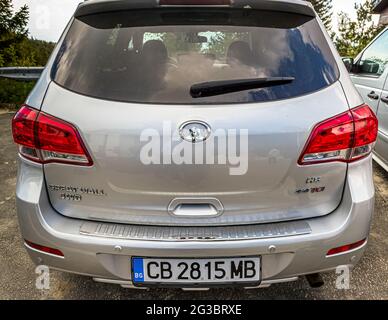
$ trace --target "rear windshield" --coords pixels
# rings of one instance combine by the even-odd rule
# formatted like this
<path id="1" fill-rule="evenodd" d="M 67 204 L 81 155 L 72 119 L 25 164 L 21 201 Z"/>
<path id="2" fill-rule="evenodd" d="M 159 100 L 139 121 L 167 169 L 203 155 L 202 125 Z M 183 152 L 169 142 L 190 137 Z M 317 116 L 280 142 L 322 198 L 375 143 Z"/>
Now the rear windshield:
<path id="1" fill-rule="evenodd" d="M 141 10 L 96 14 L 75 19 L 60 49 L 52 70 L 52 78 L 58 84 L 77 93 L 104 99 L 129 102 L 165 104 L 206 104 L 262 102 L 294 97 L 313 92 L 328 86 L 338 79 L 338 70 L 334 57 L 316 20 L 310 17 L 296 14 L 254 10 L 220 9 L 192 9 L 184 11 L 180 9 Z M 216 81 L 265 78 L 269 77 L 294 77 L 291 83 L 227 93 L 219 92 L 216 96 L 192 97 L 189 90 L 193 85 Z"/>

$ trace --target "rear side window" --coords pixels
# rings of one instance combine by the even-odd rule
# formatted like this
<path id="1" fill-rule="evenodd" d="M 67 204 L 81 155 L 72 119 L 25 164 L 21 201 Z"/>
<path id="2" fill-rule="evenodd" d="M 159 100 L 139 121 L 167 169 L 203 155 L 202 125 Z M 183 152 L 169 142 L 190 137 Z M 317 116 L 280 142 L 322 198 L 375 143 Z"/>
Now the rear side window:
<path id="1" fill-rule="evenodd" d="M 68 89 L 84 95 L 111 100 L 140 103 L 171 104 L 206 104 L 262 102 L 294 97 L 310 93 L 327 87 L 338 79 L 338 71 L 336 63 L 328 44 L 316 20 L 310 17 L 296 14 L 253 10 L 221 9 L 194 9 L 186 10 L 176 9 L 139 10 L 91 15 L 75 19 L 60 49 L 52 70 L 52 78 L 58 84 Z M 294 77 L 294 82 L 262 88 L 194 98 L 190 94 L 190 89 L 193 85 L 205 82 L 245 79 L 267 78 L 270 77 Z"/>

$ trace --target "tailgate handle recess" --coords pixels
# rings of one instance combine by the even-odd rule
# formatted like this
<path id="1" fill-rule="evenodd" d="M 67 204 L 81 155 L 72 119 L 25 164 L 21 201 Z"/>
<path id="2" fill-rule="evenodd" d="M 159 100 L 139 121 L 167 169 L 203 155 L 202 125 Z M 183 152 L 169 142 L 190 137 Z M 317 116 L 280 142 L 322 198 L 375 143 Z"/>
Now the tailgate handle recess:
<path id="1" fill-rule="evenodd" d="M 180 217 L 187 217 L 192 218 L 199 217 L 197 218 L 212 217 L 216 217 L 223 213 L 223 207 L 219 200 L 214 198 L 208 199 L 210 198 L 205 199 L 201 198 L 190 199 L 176 198 L 170 204 L 168 208 L 169 213 L 175 216 Z"/>

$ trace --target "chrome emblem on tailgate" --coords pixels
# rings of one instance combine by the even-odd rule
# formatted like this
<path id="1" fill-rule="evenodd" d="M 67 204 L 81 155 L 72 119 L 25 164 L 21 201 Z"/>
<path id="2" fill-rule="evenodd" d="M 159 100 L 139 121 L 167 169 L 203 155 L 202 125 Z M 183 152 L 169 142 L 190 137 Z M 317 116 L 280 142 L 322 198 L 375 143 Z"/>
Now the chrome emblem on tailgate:
<path id="1" fill-rule="evenodd" d="M 205 141 L 210 135 L 211 131 L 210 126 L 206 123 L 202 121 L 189 121 L 182 124 L 179 129 L 179 133 L 182 139 L 189 142 L 195 143 Z"/>

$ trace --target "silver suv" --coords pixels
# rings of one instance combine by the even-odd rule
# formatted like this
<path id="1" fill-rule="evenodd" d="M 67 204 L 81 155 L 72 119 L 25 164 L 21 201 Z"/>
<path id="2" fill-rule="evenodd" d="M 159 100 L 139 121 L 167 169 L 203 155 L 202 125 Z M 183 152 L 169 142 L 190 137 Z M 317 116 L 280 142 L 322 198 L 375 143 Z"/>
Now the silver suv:
<path id="1" fill-rule="evenodd" d="M 58 44 L 37 85 L 13 120 L 13 136 L 19 147 L 19 169 L 17 185 L 17 211 L 25 245 L 33 261 L 56 269 L 90 276 L 99 281 L 130 287 L 173 286 L 189 288 L 219 286 L 257 287 L 294 280 L 306 274 L 312 286 L 321 284 L 319 273 L 333 270 L 340 265 L 352 267 L 359 261 L 366 246 L 374 204 L 371 151 L 377 136 L 377 119 L 353 86 L 347 71 L 311 5 L 307 1 L 291 0 L 144 0 L 140 1 L 92 0 L 80 4 Z"/>

